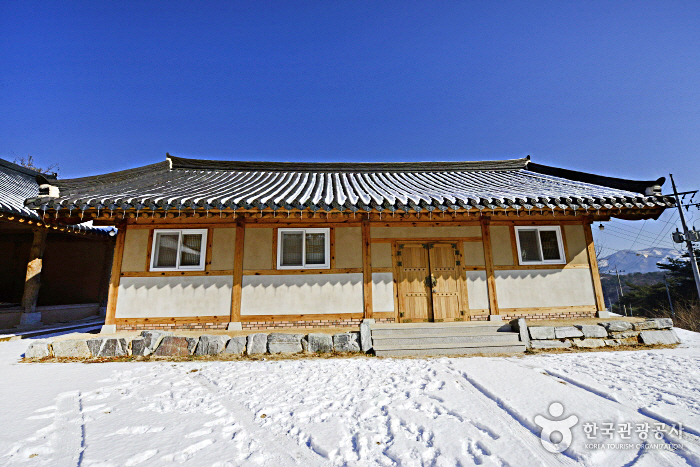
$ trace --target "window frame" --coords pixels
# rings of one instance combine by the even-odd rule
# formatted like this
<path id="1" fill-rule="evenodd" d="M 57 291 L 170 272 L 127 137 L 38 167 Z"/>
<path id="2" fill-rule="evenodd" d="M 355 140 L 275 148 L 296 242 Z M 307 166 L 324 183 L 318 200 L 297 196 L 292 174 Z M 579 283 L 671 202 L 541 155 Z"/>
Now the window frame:
<path id="1" fill-rule="evenodd" d="M 151 247 L 150 268 L 150 272 L 164 272 L 187 271 L 204 271 L 206 266 L 207 246 L 207 239 L 208 229 L 153 229 L 153 238 Z M 178 243 L 176 261 L 176 267 L 157 267 L 155 263 L 158 251 L 157 244 L 158 238 L 158 234 L 178 234 Z M 200 264 L 195 266 L 180 266 L 181 257 L 182 239 L 185 234 L 202 234 L 202 249 L 200 253 Z"/>
<path id="2" fill-rule="evenodd" d="M 515 233 L 519 265 L 540 265 L 561 264 L 565 264 L 567 263 L 561 230 L 561 227 L 556 225 L 551 225 L 549 226 L 515 226 Z M 556 234 L 557 244 L 559 252 L 560 258 L 559 260 L 547 260 L 543 259 L 538 261 L 523 261 L 519 232 L 522 230 L 537 230 L 538 245 L 540 257 L 544 258 L 542 251 L 542 242 L 540 234 L 541 231 L 554 231 Z"/>
<path id="3" fill-rule="evenodd" d="M 282 270 L 298 269 L 299 270 L 322 269 L 330 269 L 330 258 L 331 254 L 330 241 L 331 237 L 330 232 L 331 228 L 279 228 L 277 236 L 277 256 L 276 261 L 277 269 Z M 302 265 L 282 265 L 283 246 L 282 241 L 282 234 L 291 232 L 304 233 L 302 244 Z M 324 257 L 325 261 L 324 264 L 318 264 L 306 265 L 306 233 L 324 233 Z"/>

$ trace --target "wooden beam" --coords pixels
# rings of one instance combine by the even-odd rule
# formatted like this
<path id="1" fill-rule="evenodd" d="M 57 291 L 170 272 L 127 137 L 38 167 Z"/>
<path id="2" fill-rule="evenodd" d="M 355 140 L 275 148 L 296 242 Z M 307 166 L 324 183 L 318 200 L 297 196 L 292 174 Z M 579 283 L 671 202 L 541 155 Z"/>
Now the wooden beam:
<path id="1" fill-rule="evenodd" d="M 591 272 L 591 277 L 593 284 L 594 291 L 596 302 L 596 307 L 597 311 L 606 310 L 605 305 L 604 298 L 597 261 L 593 238 L 590 222 L 584 225 L 585 240 L 587 245 L 587 253 L 589 265 Z"/>
<path id="2" fill-rule="evenodd" d="M 236 224 L 236 231 L 234 257 L 233 282 L 230 321 L 233 322 L 239 322 L 241 314 L 242 283 L 243 273 L 243 260 L 245 233 L 245 224 L 242 218 Z"/>
<path id="3" fill-rule="evenodd" d="M 33 239 L 29 255 L 21 304 L 23 309 L 24 313 L 35 313 L 37 301 L 41 284 L 41 274 L 43 263 L 43 258 L 48 232 L 46 229 L 33 229 Z M 40 324 L 40 320 L 38 322 L 26 324 Z"/>
<path id="4" fill-rule="evenodd" d="M 112 264 L 108 295 L 108 301 L 105 322 L 106 325 L 111 325 L 116 324 L 115 318 L 119 283 L 124 249 L 124 243 L 127 225 L 123 224 L 118 227 L 118 230 Z"/>
<path id="5" fill-rule="evenodd" d="M 372 318 L 373 316 L 372 278 L 371 259 L 371 246 L 370 225 L 368 221 L 362 221 L 362 243 L 363 285 L 364 307 L 364 318 Z"/>
<path id="6" fill-rule="evenodd" d="M 495 315 L 500 314 L 498 306 L 496 286 L 494 272 L 494 266 L 490 230 L 489 219 L 484 217 L 481 221 L 483 244 L 485 263 L 485 267 L 487 279 L 487 284 L 489 303 L 490 314 Z"/>

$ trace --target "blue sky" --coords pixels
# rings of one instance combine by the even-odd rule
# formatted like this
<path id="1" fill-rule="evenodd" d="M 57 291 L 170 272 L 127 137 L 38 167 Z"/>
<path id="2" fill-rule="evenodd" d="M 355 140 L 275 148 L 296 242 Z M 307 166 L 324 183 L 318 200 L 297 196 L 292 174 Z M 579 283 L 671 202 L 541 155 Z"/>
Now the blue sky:
<path id="1" fill-rule="evenodd" d="M 119 170 L 163 160 L 166 151 L 176 155 L 205 158 L 318 161 L 431 160 L 471 160 L 531 156 L 535 162 L 629 178 L 655 178 L 673 172 L 682 189 L 699 188 L 697 167 L 700 155 L 700 2 L 440 2 L 383 1 L 263 2 L 60 2 L 2 1 L 0 11 L 0 157 L 8 159 L 30 154 L 41 164 L 60 163 L 62 178 Z M 626 248 L 632 241 L 607 237 L 610 248 Z M 643 233 L 654 237 L 663 224 L 648 222 Z M 638 229 L 640 222 L 624 228 Z"/>

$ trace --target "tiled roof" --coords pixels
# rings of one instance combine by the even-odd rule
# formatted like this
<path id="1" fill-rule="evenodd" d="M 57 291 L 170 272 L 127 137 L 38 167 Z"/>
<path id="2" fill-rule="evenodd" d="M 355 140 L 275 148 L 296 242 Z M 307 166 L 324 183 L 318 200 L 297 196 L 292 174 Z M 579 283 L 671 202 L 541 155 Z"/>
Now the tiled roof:
<path id="1" fill-rule="evenodd" d="M 42 222 L 43 215 L 25 205 L 25 199 L 34 198 L 38 196 L 40 191 L 36 176 L 40 176 L 50 183 L 56 183 L 55 177 L 40 173 L 5 160 L 0 159 L 0 212 L 7 217 L 20 217 L 36 221 L 38 225 Z M 86 232 L 102 235 L 107 235 L 108 231 L 79 224 L 62 226 L 62 230 Z"/>
<path id="2" fill-rule="evenodd" d="M 672 200 L 660 195 L 660 186 L 665 180 L 636 181 L 613 178 L 555 168 L 532 163 L 528 158 L 498 161 L 472 162 L 366 163 L 301 163 L 213 161 L 186 159 L 168 155 L 165 162 L 124 171 L 90 177 L 46 182 L 59 188 L 58 197 L 52 198 L 44 196 L 27 200 L 28 206 L 43 210 L 59 209 L 82 210 L 93 208 L 115 210 L 144 209 L 159 210 L 196 208 L 209 209 L 255 209 L 328 211 L 332 210 L 393 212 L 398 211 L 447 211 L 463 209 L 495 209 L 502 208 L 525 209 L 641 209 L 673 206 Z"/>

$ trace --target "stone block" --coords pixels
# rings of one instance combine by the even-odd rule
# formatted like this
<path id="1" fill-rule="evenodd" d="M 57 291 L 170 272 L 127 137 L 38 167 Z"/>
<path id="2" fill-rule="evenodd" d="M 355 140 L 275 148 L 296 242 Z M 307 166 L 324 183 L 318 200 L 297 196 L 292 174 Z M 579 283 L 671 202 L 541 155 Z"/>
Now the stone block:
<path id="1" fill-rule="evenodd" d="M 610 339 L 605 340 L 606 344 L 606 345 L 613 346 L 627 345 L 630 346 L 638 345 L 639 344 L 637 336 L 632 338 Z"/>
<path id="2" fill-rule="evenodd" d="M 519 319 L 514 319 L 510 321 L 511 331 L 519 333 L 520 341 L 524 343 L 526 348 L 530 348 L 530 340 L 529 336 L 528 327 L 524 318 L 517 318 Z"/>
<path id="3" fill-rule="evenodd" d="M 66 340 L 53 342 L 52 345 L 54 356 L 60 358 L 91 358 L 92 355 L 85 340 L 81 339 L 75 339 L 71 340 Z"/>
<path id="4" fill-rule="evenodd" d="M 51 354 L 51 350 L 48 343 L 44 342 L 34 342 L 29 346 L 25 352 L 25 358 L 30 359 L 39 359 L 49 357 Z"/>
<path id="5" fill-rule="evenodd" d="M 653 319 L 648 319 L 642 322 L 634 323 L 633 324 L 635 330 L 654 330 L 671 329 L 673 325 L 672 319 L 668 318 L 655 318 Z"/>
<path id="6" fill-rule="evenodd" d="M 303 334 L 293 334 L 273 333 L 268 336 L 267 342 L 268 344 L 268 350 L 271 354 L 288 353 L 297 353 L 302 352 L 303 348 L 302 347 L 301 341 L 304 336 Z"/>
<path id="7" fill-rule="evenodd" d="M 229 337 L 225 335 L 200 335 L 198 343 L 194 352 L 195 355 L 203 356 L 207 355 L 210 356 L 219 354 L 224 350 L 229 339 Z"/>
<path id="8" fill-rule="evenodd" d="M 162 338 L 173 335 L 173 333 L 164 331 L 154 330 L 146 330 L 141 332 L 141 336 L 145 339 L 145 345 L 149 348 L 151 353 L 157 348 Z"/>
<path id="9" fill-rule="evenodd" d="M 190 355 L 193 355 L 199 342 L 199 338 L 197 337 L 184 337 L 187 341 L 188 345 L 188 351 Z"/>
<path id="10" fill-rule="evenodd" d="M 157 348 L 154 352 L 154 356 L 167 356 L 171 357 L 176 356 L 189 356 L 188 342 L 185 337 L 173 336 L 163 336 Z"/>
<path id="11" fill-rule="evenodd" d="M 632 330 L 632 324 L 626 321 L 609 321 L 607 322 L 602 322 L 598 324 L 602 325 L 609 333 L 614 332 L 622 332 Z"/>
<path id="12" fill-rule="evenodd" d="M 605 339 L 604 342 L 606 346 L 619 346 L 620 344 L 621 343 L 617 340 L 613 339 Z"/>
<path id="13" fill-rule="evenodd" d="M 636 331 L 632 330 L 631 331 L 619 332 L 613 332 L 609 333 L 609 336 L 616 339 L 638 338 L 639 332 L 640 331 Z"/>
<path id="14" fill-rule="evenodd" d="M 536 340 L 548 340 L 555 339 L 555 332 L 554 327 L 550 326 L 529 326 L 528 328 L 529 334 L 531 339 Z"/>
<path id="15" fill-rule="evenodd" d="M 263 333 L 258 333 L 254 334 L 247 335 L 247 340 L 246 353 L 249 355 L 259 354 L 263 354 L 267 352 L 267 341 L 268 335 Z"/>
<path id="16" fill-rule="evenodd" d="M 334 350 L 338 352 L 360 352 L 360 346 L 358 341 L 359 333 L 353 332 L 347 333 L 341 333 L 333 335 L 333 340 Z"/>
<path id="17" fill-rule="evenodd" d="M 584 335 L 582 331 L 573 326 L 563 326 L 559 327 L 555 327 L 555 338 L 557 339 L 568 338 L 572 338 L 583 337 Z"/>
<path id="18" fill-rule="evenodd" d="M 86 343 L 93 357 L 115 357 L 128 355 L 128 345 L 126 340 L 122 338 L 98 338 L 86 340 Z"/>
<path id="19" fill-rule="evenodd" d="M 333 349 L 333 337 L 329 334 L 317 333 L 313 333 L 308 335 L 308 352 L 315 353 L 319 352 L 324 353 L 331 352 Z"/>
<path id="20" fill-rule="evenodd" d="M 370 326 L 375 323 L 375 319 L 364 319 L 360 326 L 360 339 L 361 349 L 363 352 L 367 352 L 372 349 L 371 331 Z"/>
<path id="21" fill-rule="evenodd" d="M 595 348 L 604 347 L 605 343 L 603 339 L 589 338 L 583 339 L 573 339 L 572 342 L 573 346 L 579 348 Z"/>
<path id="22" fill-rule="evenodd" d="M 532 340 L 531 343 L 532 349 L 548 349 L 569 348 L 572 346 L 571 342 L 567 340 L 563 341 L 555 340 Z"/>
<path id="23" fill-rule="evenodd" d="M 243 354 L 245 350 L 246 346 L 246 336 L 235 336 L 230 339 L 223 353 L 236 354 Z"/>
<path id="24" fill-rule="evenodd" d="M 584 338 L 605 338 L 609 336 L 605 328 L 599 325 L 576 325 L 575 327 L 579 329 L 583 334 Z"/>
<path id="25" fill-rule="evenodd" d="M 104 324 L 106 325 L 102 325 L 100 333 L 103 334 L 108 334 L 115 333 L 117 332 L 116 325 L 112 324 L 113 325 L 108 325 Z"/>
<path id="26" fill-rule="evenodd" d="M 641 331 L 639 337 L 642 343 L 649 345 L 657 345 L 655 344 L 668 345 L 679 344 L 680 340 L 677 336 L 673 330 L 644 330 L 646 331 Z"/>
<path id="27" fill-rule="evenodd" d="M 140 338 L 136 338 L 132 340 L 130 344 L 131 348 L 131 352 L 132 356 L 146 356 L 152 353 L 150 349 L 146 344 L 146 339 L 142 337 Z"/>
<path id="28" fill-rule="evenodd" d="M 309 338 L 305 337 L 301 339 L 302 352 L 308 352 L 308 339 Z"/>
<path id="29" fill-rule="evenodd" d="M 227 326 L 227 330 L 230 331 L 242 331 L 242 323 L 240 322 L 229 322 Z"/>

